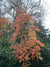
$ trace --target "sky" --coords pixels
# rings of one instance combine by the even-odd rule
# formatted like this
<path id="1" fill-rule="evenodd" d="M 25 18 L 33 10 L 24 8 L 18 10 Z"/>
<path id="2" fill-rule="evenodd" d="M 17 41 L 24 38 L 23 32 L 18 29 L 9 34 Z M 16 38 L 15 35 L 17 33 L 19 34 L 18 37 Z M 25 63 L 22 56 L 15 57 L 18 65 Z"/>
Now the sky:
<path id="1" fill-rule="evenodd" d="M 46 13 L 45 12 L 44 24 L 45 28 L 50 30 L 50 0 L 41 0 L 41 2 L 44 8 Z M 6 2 L 6 0 L 4 0 L 2 1 Z M 39 0 L 37 0 L 37 1 L 38 1 Z"/>
<path id="2" fill-rule="evenodd" d="M 43 5 L 46 12 L 44 24 L 45 28 L 48 29 L 49 28 L 50 30 L 50 0 L 42 0 L 42 5 Z"/>

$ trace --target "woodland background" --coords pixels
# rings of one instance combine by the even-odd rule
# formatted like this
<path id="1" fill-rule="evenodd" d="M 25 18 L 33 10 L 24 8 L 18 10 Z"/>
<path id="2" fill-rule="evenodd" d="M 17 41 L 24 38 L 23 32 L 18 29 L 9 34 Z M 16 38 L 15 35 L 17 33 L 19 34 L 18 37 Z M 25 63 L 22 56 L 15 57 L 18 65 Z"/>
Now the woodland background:
<path id="1" fill-rule="evenodd" d="M 30 16 L 34 17 L 35 18 L 37 23 L 34 25 L 39 27 L 38 28 L 42 31 L 40 32 L 36 32 L 38 40 L 40 40 L 40 42 L 44 43 L 46 47 L 47 48 L 42 48 L 41 52 L 43 59 L 43 61 L 39 60 L 39 62 L 38 62 L 34 60 L 33 61 L 32 65 L 31 67 L 33 67 L 33 66 L 36 67 L 50 67 L 50 30 L 45 28 L 44 24 L 43 26 L 44 20 L 45 14 L 44 16 L 45 12 L 44 9 L 41 3 L 41 0 L 25 0 L 27 1 L 23 0 L 5 0 L 7 1 L 3 3 L 3 2 L 4 1 L 0 0 L 0 18 L 8 18 L 11 22 L 12 24 L 16 18 L 17 13 L 16 15 L 16 9 L 18 9 L 18 5 L 20 5 L 21 8 L 25 7 L 24 8 Z M 4 34 L 1 38 L 0 36 L 0 67 L 22 67 L 20 63 L 17 62 L 19 61 L 15 58 L 13 52 L 12 54 L 12 49 L 10 49 L 11 43 L 10 45 L 9 39 L 9 35 L 7 39 L 7 35 L 5 38 Z"/>

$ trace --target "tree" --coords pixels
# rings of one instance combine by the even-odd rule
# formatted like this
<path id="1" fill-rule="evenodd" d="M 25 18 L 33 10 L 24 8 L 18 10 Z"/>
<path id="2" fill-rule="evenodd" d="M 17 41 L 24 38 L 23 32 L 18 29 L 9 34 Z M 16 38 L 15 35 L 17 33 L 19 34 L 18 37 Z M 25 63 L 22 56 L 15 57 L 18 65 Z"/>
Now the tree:
<path id="1" fill-rule="evenodd" d="M 26 10 L 28 14 L 34 17 L 35 17 L 35 19 L 39 22 L 41 20 L 42 21 L 42 16 L 44 16 L 44 10 L 43 12 L 44 8 L 42 8 L 41 0 L 25 0 L 27 1 L 23 0 L 6 0 L 6 3 L 4 3 L 6 4 L 2 3 L 3 1 L 0 2 L 1 6 L 1 14 L 0 12 L 1 16 L 1 17 L 5 17 L 8 18 L 13 21 L 14 19 L 15 21 L 16 15 L 16 11 L 14 10 L 18 9 L 19 4 L 21 7 L 22 9 L 22 7 Z M 7 3 L 8 5 L 9 6 L 6 5 Z M 2 9 L 3 7 L 3 11 Z M 6 16 L 6 14 L 7 14 L 7 15 Z M 41 19 L 40 19 L 40 18 L 41 18 Z"/>
<path id="2" fill-rule="evenodd" d="M 24 10 L 20 8 L 20 6 L 18 6 L 18 8 L 19 10 L 16 10 L 17 13 L 17 16 L 14 23 L 13 24 L 10 24 L 9 28 L 10 27 L 10 31 L 9 30 L 7 27 L 9 25 L 9 23 L 7 23 L 8 20 L 7 19 L 2 19 L 2 18 L 0 18 L 0 25 L 1 25 L 1 30 L 2 32 L 0 32 L 0 33 L 3 33 L 8 31 L 10 32 L 12 30 L 12 33 L 11 33 L 11 39 L 10 39 L 10 43 L 12 44 L 10 48 L 12 48 L 16 50 L 12 52 L 15 53 L 16 55 L 15 57 L 18 57 L 19 60 L 19 63 L 24 62 L 23 64 L 25 65 L 25 61 L 28 61 L 28 60 L 33 59 L 36 57 L 36 59 L 41 59 L 42 60 L 42 57 L 40 57 L 41 56 L 40 50 L 42 49 L 40 47 L 45 47 L 44 44 L 39 41 L 38 42 L 35 31 L 41 31 L 33 24 L 36 23 L 36 20 L 33 18 L 31 16 L 27 14 L 27 12 Z M 32 21 L 34 21 L 34 23 Z M 5 24 L 7 25 L 5 26 Z M 2 25 L 4 25 L 3 27 Z M 3 21 L 3 20 L 5 20 Z M 5 23 L 3 24 L 3 23 Z M 6 31 L 5 31 L 6 30 Z M 3 32 L 4 31 L 4 32 Z M 31 33 L 30 33 L 31 32 Z"/>
<path id="3" fill-rule="evenodd" d="M 33 24 L 36 23 L 36 20 L 26 13 L 26 11 L 24 11 L 24 10 L 20 8 L 20 6 L 17 8 L 20 10 L 16 10 L 18 15 L 17 16 L 14 23 L 13 24 L 14 28 L 15 28 L 13 33 L 12 34 L 10 41 L 12 44 L 10 48 L 15 50 L 12 52 L 16 54 L 15 57 L 17 57 L 19 59 L 19 63 L 23 62 L 23 67 L 26 66 L 28 64 L 26 63 L 25 62 L 31 59 L 35 59 L 34 58 L 38 59 L 43 60 L 41 56 L 40 50 L 42 49 L 39 47 L 45 47 L 45 45 L 39 41 L 37 39 L 35 31 L 41 31 Z M 35 23 L 32 22 L 33 20 L 34 22 Z M 31 32 L 31 33 L 30 34 L 30 32 Z M 26 64 L 26 65 L 25 65 L 25 64 Z"/>
<path id="4" fill-rule="evenodd" d="M 47 45 L 49 44 L 49 29 L 45 29 L 45 28 L 42 24 L 42 22 L 39 22 L 35 24 L 41 31 L 42 32 L 35 32 L 37 33 L 37 37 L 39 40 Z"/>
<path id="5" fill-rule="evenodd" d="M 10 48 L 13 48 L 14 49 L 13 53 L 15 53 L 16 55 L 15 57 L 17 57 L 19 59 L 19 62 L 23 62 L 23 67 L 26 64 L 27 65 L 26 61 L 28 61 L 29 64 L 30 64 L 29 61 L 30 59 L 33 59 L 33 60 L 36 59 L 37 60 L 37 59 L 43 60 L 41 56 L 41 53 L 40 53 L 41 47 L 45 47 L 44 44 L 37 40 L 37 37 L 35 31 L 41 31 L 34 24 L 36 24 L 36 20 L 29 15 L 27 14 L 27 12 L 19 7 L 18 6 L 19 10 L 16 10 L 17 13 L 17 16 L 16 19 L 14 23 L 10 24 L 9 29 L 8 28 L 9 23 L 7 24 L 7 22 L 8 20 L 7 19 L 2 19 L 2 18 L 0 18 L 0 22 L 1 24 L 0 25 L 1 25 L 1 29 L 3 29 L 4 32 L 6 31 L 4 29 L 6 29 L 7 28 L 7 31 L 6 32 L 10 30 L 11 31 L 10 33 L 11 33 L 11 38 L 10 41 L 12 45 L 11 46 Z M 3 24 L 3 23 L 6 23 L 7 26 L 5 27 L 5 24 Z M 2 26 L 2 23 L 4 26 Z M 24 55 L 22 55 L 23 53 Z M 21 47 L 19 48 L 19 47 Z M 17 50 L 19 50 L 17 51 Z M 36 50 L 38 50 L 36 51 Z M 3 32 L 2 32 L 3 33 Z M 31 33 L 30 33 L 31 32 Z M 19 52 L 18 52 L 19 51 Z M 21 54 L 20 53 L 21 53 Z M 25 54 L 24 53 L 25 53 Z"/>

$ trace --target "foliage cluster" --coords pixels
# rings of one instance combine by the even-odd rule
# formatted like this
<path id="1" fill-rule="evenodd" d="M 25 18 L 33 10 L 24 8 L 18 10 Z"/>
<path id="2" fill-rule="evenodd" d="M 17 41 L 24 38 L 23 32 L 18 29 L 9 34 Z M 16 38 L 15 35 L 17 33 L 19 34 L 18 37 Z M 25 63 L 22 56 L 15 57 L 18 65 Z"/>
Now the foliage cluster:
<path id="1" fill-rule="evenodd" d="M 9 22 L 11 22 L 6 19 L 4 19 L 0 18 L 0 27 L 1 25 L 0 29 L 0 33 L 1 39 L 3 35 L 3 37 L 6 36 L 8 37 L 6 38 L 10 37 L 10 41 L 8 41 L 9 42 L 11 43 L 10 49 L 11 47 L 10 51 L 11 53 L 11 49 L 13 49 L 13 53 L 15 53 L 15 57 L 20 61 L 17 63 L 21 63 L 23 67 L 28 67 L 31 63 L 30 64 L 31 60 L 37 60 L 35 61 L 42 60 L 44 59 L 41 57 L 41 52 L 40 52 L 43 46 L 45 49 L 45 45 L 38 40 L 37 41 L 37 36 L 35 31 L 39 31 L 40 33 L 40 29 L 35 26 L 34 24 L 36 24 L 36 20 L 29 15 L 27 13 L 24 9 L 22 9 L 19 7 L 18 6 L 19 10 L 16 10 L 17 14 L 17 16 L 14 22 L 15 23 L 10 24 Z M 0 49 L 2 49 L 3 47 L 3 45 L 6 46 L 3 44 Z M 9 50 L 9 46 L 7 49 L 4 48 L 6 50 Z M 7 43 L 7 40 L 6 39 L 6 44 L 9 44 Z M 2 54 L 2 51 L 1 52 Z"/>

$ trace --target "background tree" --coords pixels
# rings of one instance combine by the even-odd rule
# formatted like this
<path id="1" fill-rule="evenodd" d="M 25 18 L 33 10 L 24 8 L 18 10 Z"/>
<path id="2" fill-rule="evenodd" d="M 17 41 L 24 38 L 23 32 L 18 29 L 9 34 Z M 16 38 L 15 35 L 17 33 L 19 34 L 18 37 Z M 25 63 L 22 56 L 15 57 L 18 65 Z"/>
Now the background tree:
<path id="1" fill-rule="evenodd" d="M 3 1 L 0 2 L 1 6 L 1 10 L 0 8 L 2 15 L 1 13 L 2 17 L 5 17 L 6 13 L 8 15 L 7 18 L 11 17 L 9 18 L 12 20 L 14 20 L 16 16 L 16 14 L 15 10 L 18 9 L 18 5 L 21 5 L 19 6 L 24 7 L 28 14 L 29 14 L 35 18 L 38 22 L 41 20 L 42 20 L 42 17 L 44 13 L 43 9 L 44 10 L 42 7 L 41 0 L 36 1 L 38 0 L 25 0 L 27 1 L 23 0 L 7 0 L 9 1 L 6 0 L 3 4 Z M 4 5 L 4 3 L 5 3 L 5 4 Z M 3 9 L 2 10 L 2 8 L 3 8 Z M 40 18 L 41 18 L 41 19 L 40 20 Z M 43 20 L 44 20 L 45 19 L 43 19 Z"/>
<path id="2" fill-rule="evenodd" d="M 38 35 L 38 39 L 42 42 L 44 43 L 49 43 L 50 44 L 50 35 L 49 36 L 46 36 L 46 33 L 44 27 L 41 24 L 40 22 L 42 22 L 42 20 L 45 20 L 42 17 L 43 16 L 43 8 L 41 8 L 41 3 L 39 2 L 30 1 L 28 2 L 28 0 L 27 0 L 28 5 L 27 4 L 25 4 L 24 0 L 23 0 L 22 5 L 20 5 L 21 7 L 25 7 L 25 10 L 29 11 L 27 12 L 28 14 L 33 15 L 37 22 L 37 25 L 39 27 L 39 29 L 41 29 L 41 32 L 37 32 Z M 14 67 L 14 66 L 17 66 L 17 63 L 18 61 L 16 61 L 16 59 L 14 58 L 14 56 L 11 55 L 11 52 L 12 52 L 11 49 L 9 49 L 10 45 L 12 45 L 9 43 L 9 40 L 7 40 L 7 34 L 5 39 L 5 36 L 2 36 L 2 38 L 0 39 L 0 45 L 1 46 L 0 49 L 2 49 L 0 50 L 0 56 L 2 59 L 0 59 L 1 60 L 1 63 L 0 64 L 1 67 L 4 67 L 6 65 L 7 67 Z M 4 4 L 3 1 L 2 2 L 0 1 L 0 5 L 1 7 L 0 7 L 0 17 L 3 17 L 4 18 L 5 17 L 5 18 L 9 18 L 10 20 L 13 20 L 14 22 L 15 18 L 16 18 L 16 9 L 19 9 L 17 8 L 18 7 L 12 4 L 16 4 L 17 5 L 16 2 L 14 2 L 14 0 L 11 0 L 11 3 L 10 0 L 7 1 L 7 0 L 6 0 L 7 2 Z M 46 65 L 46 63 L 49 64 L 50 61 L 49 61 L 49 59 L 48 59 L 49 57 L 48 56 L 50 56 L 48 55 L 48 52 L 50 52 L 50 51 L 47 51 L 46 49 L 44 50 L 44 49 L 42 49 L 42 55 L 44 59 L 44 61 L 39 63 L 39 64 L 35 60 L 33 60 L 36 64 L 35 64 L 32 62 L 33 65 L 31 66 L 32 67 L 32 66 L 35 65 L 35 67 L 36 67 L 36 64 L 37 64 L 37 66 L 39 65 L 39 66 L 41 66 L 43 62 L 43 65 L 44 67 L 49 67 L 50 65 Z M 18 67 L 20 67 L 21 66 L 21 64 L 18 64 Z M 19 1 L 19 0 L 15 0 L 15 1 Z M 22 4 L 19 2 L 19 4 Z M 12 30 L 15 28 L 12 28 Z M 45 56 L 44 56 L 44 53 L 45 53 Z M 32 3 L 34 3 L 33 5 Z M 27 8 L 27 6 L 29 7 Z M 40 7 L 39 4 L 40 4 Z M 30 7 L 31 7 L 31 10 Z M 43 41 L 42 38 L 43 38 Z M 47 46 L 48 49 L 48 46 Z M 22 6 L 22 5 L 24 5 Z M 34 12 L 32 13 L 32 12 Z M 7 17 L 7 16 L 9 16 Z M 42 26 L 40 27 L 40 26 Z M 43 37 L 43 36 L 45 36 Z M 46 38 L 47 37 L 47 39 Z M 50 49 L 50 48 L 48 50 Z M 46 59 L 46 58 L 48 58 Z M 21 0 L 20 0 L 21 1 Z M 8 2 L 9 1 L 9 2 Z M 12 2 L 13 2 L 13 3 Z M 17 3 L 18 3 L 18 2 Z M 7 3 L 7 4 L 6 4 Z M 30 5 L 30 6 L 29 5 Z M 42 13 L 42 14 L 41 13 Z M 39 19 L 38 18 L 39 18 Z M 4 20 L 3 20 L 4 21 Z M 39 23 L 38 22 L 39 22 Z M 39 25 L 39 26 L 38 25 Z M 43 29 L 44 29 L 44 30 Z M 44 33 L 45 33 L 45 34 Z M 48 40 L 49 39 L 49 40 Z M 47 41 L 47 42 L 46 41 Z M 3 47 L 4 46 L 4 47 Z M 15 62 L 14 62 L 15 61 Z M 41 64 L 40 64 L 41 63 Z"/>

